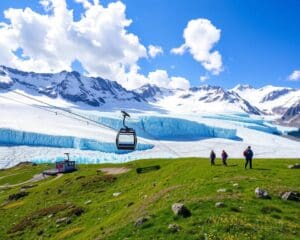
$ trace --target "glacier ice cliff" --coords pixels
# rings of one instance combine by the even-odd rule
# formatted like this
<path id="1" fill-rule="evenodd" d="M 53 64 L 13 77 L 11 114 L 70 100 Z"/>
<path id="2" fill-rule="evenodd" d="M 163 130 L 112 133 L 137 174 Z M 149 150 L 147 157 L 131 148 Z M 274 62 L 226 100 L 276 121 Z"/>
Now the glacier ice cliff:
<path id="1" fill-rule="evenodd" d="M 199 123 L 194 121 L 178 118 L 169 117 L 153 116 L 141 116 L 136 119 L 131 120 L 131 119 L 127 121 L 129 127 L 133 127 L 136 131 L 138 136 L 149 139 L 160 140 L 177 140 L 184 141 L 197 140 L 205 138 L 217 138 L 234 139 L 238 139 L 235 129 L 231 129 L 218 127 L 209 126 L 203 123 Z M 117 130 L 122 127 L 122 120 L 116 118 L 108 117 L 99 117 L 95 119 L 95 120 L 104 125 L 113 128 Z"/>
<path id="2" fill-rule="evenodd" d="M 117 149 L 114 142 L 103 142 L 91 139 L 72 137 L 74 136 L 62 136 L 43 134 L 42 133 L 26 132 L 12 129 L 0 128 L 0 146 L 18 146 L 22 145 L 42 147 L 70 148 L 73 148 L 83 150 L 88 150 L 99 151 L 107 153 L 126 153 L 130 151 L 121 151 Z M 154 146 L 150 144 L 144 144 L 138 143 L 136 150 L 145 150 L 150 149 Z"/>
<path id="3" fill-rule="evenodd" d="M 247 114 L 234 114 L 228 115 L 219 114 L 215 115 L 209 115 L 203 116 L 203 118 L 216 119 L 228 121 L 233 123 L 236 125 L 255 130 L 260 131 L 267 133 L 274 134 L 278 135 L 283 133 L 279 130 L 279 129 L 271 124 L 270 124 L 262 119 L 258 119 L 252 118 Z"/>

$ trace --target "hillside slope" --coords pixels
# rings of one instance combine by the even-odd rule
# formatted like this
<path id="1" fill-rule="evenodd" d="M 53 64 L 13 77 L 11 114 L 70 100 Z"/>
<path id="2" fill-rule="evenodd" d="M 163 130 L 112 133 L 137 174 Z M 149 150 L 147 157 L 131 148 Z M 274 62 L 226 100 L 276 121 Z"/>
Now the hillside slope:
<path id="1" fill-rule="evenodd" d="M 297 202 L 281 200 L 279 193 L 290 190 L 300 191 L 299 183 L 300 179 L 298 169 L 288 169 L 286 165 L 298 162 L 297 160 L 279 159 L 266 159 L 254 160 L 254 170 L 244 170 L 242 160 L 229 160 L 229 167 L 222 167 L 217 159 L 217 165 L 211 167 L 207 159 L 187 158 L 170 161 L 161 159 L 153 160 L 142 160 L 120 165 L 79 165 L 79 171 L 61 176 L 48 178 L 38 182 L 26 183 L 33 175 L 51 167 L 47 165 L 32 166 L 28 164 L 0 171 L 0 239 L 68 239 L 72 240 L 81 239 L 232 239 L 240 240 L 247 239 L 274 239 L 300 239 L 300 210 Z M 176 217 L 171 210 L 172 203 L 183 202 L 191 212 L 191 216 L 187 218 Z M 131 171 L 118 175 L 105 175 L 97 173 L 97 168 L 108 167 L 128 167 Z M 269 192 L 271 199 L 256 199 L 254 192 L 255 187 L 261 187 Z M 151 166 L 159 164 L 162 169 L 141 174 L 137 174 L 135 168 L 140 167 Z M 180 226 L 180 231 L 171 233 L 167 226 L 173 222 Z M 24 196 L 17 200 L 13 199 L 12 194 L 19 193 L 21 189 L 29 194 Z M 149 220 L 137 227 L 134 224 L 139 217 L 145 217 Z M 215 208 L 215 202 L 224 202 L 225 206 L 221 208 Z M 217 192 L 225 187 L 226 191 Z M 10 194 L 11 200 L 7 201 Z"/>

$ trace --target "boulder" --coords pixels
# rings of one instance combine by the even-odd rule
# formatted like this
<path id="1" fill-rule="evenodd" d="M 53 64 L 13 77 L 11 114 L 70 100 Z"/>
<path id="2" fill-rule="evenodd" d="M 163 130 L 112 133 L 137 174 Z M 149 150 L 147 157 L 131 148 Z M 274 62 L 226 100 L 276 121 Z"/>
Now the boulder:
<path id="1" fill-rule="evenodd" d="M 288 166 L 289 169 L 300 169 L 300 164 L 298 163 L 295 164 L 291 165 Z"/>
<path id="2" fill-rule="evenodd" d="M 215 205 L 215 207 L 220 208 L 225 206 L 224 202 L 216 202 Z"/>
<path id="3" fill-rule="evenodd" d="M 267 191 L 262 189 L 258 187 L 255 189 L 255 193 L 257 197 L 258 198 L 267 199 L 271 199 L 271 198 Z"/>
<path id="4" fill-rule="evenodd" d="M 174 203 L 172 206 L 172 210 L 174 214 L 178 216 L 187 217 L 191 216 L 191 212 L 190 211 L 184 204 L 180 203 Z"/>
<path id="5" fill-rule="evenodd" d="M 169 223 L 168 228 L 170 231 L 171 232 L 176 232 L 180 231 L 181 227 L 177 224 L 170 224 Z"/>
<path id="6" fill-rule="evenodd" d="M 225 188 L 220 188 L 222 189 L 218 189 L 217 192 L 219 193 L 223 192 L 227 192 L 227 189 Z"/>
<path id="7" fill-rule="evenodd" d="M 283 200 L 300 201 L 300 193 L 295 191 L 289 191 L 284 193 L 283 194 L 281 197 Z"/>
<path id="8" fill-rule="evenodd" d="M 60 218 L 56 220 L 56 224 L 64 223 L 69 224 L 71 223 L 71 218 L 67 217 L 63 217 L 65 218 Z"/>
<path id="9" fill-rule="evenodd" d="M 121 193 L 122 192 L 117 192 L 113 193 L 114 198 L 115 197 L 118 197 Z"/>
<path id="10" fill-rule="evenodd" d="M 138 218 L 135 222 L 135 226 L 138 227 L 142 225 L 149 220 L 149 217 L 142 217 Z"/>

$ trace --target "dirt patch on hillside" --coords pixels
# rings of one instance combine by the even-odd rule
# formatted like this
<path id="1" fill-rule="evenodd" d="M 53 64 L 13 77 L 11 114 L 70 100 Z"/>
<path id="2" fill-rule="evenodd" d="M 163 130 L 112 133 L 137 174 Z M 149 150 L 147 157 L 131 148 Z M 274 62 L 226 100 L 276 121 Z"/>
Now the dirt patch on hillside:
<path id="1" fill-rule="evenodd" d="M 102 172 L 107 175 L 116 175 L 125 173 L 130 171 L 131 170 L 130 168 L 122 167 L 115 167 L 111 168 L 102 168 L 97 170 L 97 172 Z"/>

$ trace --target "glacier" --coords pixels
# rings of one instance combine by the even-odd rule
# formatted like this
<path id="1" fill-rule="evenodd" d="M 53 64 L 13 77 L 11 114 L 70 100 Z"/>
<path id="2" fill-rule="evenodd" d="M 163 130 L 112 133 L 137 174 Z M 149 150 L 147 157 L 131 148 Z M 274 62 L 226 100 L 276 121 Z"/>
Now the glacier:
<path id="1" fill-rule="evenodd" d="M 262 119 L 251 118 L 248 114 L 240 113 L 241 114 L 234 113 L 236 114 L 226 114 L 228 115 L 223 114 L 209 115 L 204 115 L 203 118 L 216 119 L 228 121 L 233 123 L 236 125 L 255 130 L 278 135 L 282 134 L 282 131 L 276 127 Z"/>
<path id="2" fill-rule="evenodd" d="M 110 153 L 125 154 L 131 151 L 119 150 L 117 149 L 115 143 L 109 142 L 103 142 L 91 139 L 80 138 L 71 136 L 62 136 L 52 135 L 30 132 L 21 131 L 12 129 L 8 129 L 0 128 L 0 146 L 18 146 L 22 145 L 40 147 L 70 148 L 73 148 L 83 150 L 102 151 L 100 152 Z M 153 145 L 149 144 L 138 143 L 136 149 L 137 150 L 145 150 L 153 148 Z"/>
<path id="3" fill-rule="evenodd" d="M 39 163 L 51 163 L 61 159 L 64 152 L 69 152 L 72 159 L 79 163 L 121 163 L 139 159 L 160 158 L 195 157 L 207 157 L 212 149 L 219 155 L 224 148 L 229 153 L 229 158 L 243 158 L 242 151 L 250 144 L 255 152 L 255 158 L 260 158 L 298 157 L 300 143 L 280 136 L 275 133 L 284 131 L 283 129 L 273 125 L 261 118 L 246 114 L 232 112 L 224 114 L 206 113 L 194 113 L 158 112 L 151 110 L 141 110 L 134 105 L 129 109 L 125 108 L 132 116 L 125 121 L 129 127 L 136 129 L 138 137 L 138 151 L 124 152 L 117 151 L 115 144 L 116 131 L 122 127 L 122 117 L 117 107 L 109 110 L 105 108 L 84 108 L 76 106 L 62 99 L 50 99 L 46 97 L 36 97 L 52 104 L 87 117 L 108 127 L 95 126 L 99 124 L 75 117 L 71 114 L 55 107 L 52 112 L 46 111 L 50 108 L 19 95 L 9 92 L 5 92 L 0 94 L 6 98 L 0 98 L 0 168 L 12 167 L 22 161 L 31 161 Z M 18 97 L 18 103 L 10 101 Z"/>
<path id="4" fill-rule="evenodd" d="M 185 119 L 172 117 L 154 116 L 147 115 L 145 116 L 140 116 L 132 120 L 126 120 L 126 124 L 130 127 L 135 129 L 138 136 L 146 139 L 157 140 L 186 141 L 197 140 L 205 138 L 223 138 L 228 139 L 239 140 L 236 134 L 236 130 L 232 129 L 217 127 L 209 126 L 203 123 L 192 121 Z M 106 126 L 117 130 L 123 127 L 122 120 L 120 119 L 109 117 L 93 117 L 96 121 Z"/>

